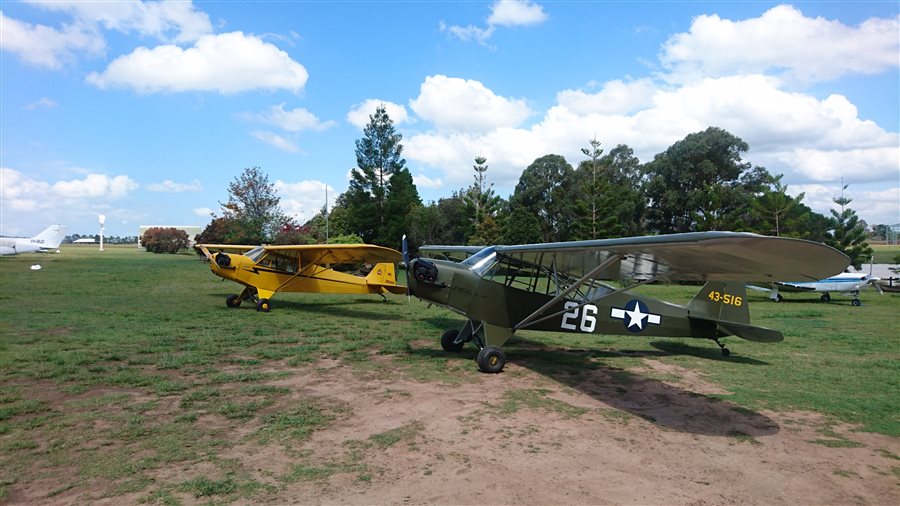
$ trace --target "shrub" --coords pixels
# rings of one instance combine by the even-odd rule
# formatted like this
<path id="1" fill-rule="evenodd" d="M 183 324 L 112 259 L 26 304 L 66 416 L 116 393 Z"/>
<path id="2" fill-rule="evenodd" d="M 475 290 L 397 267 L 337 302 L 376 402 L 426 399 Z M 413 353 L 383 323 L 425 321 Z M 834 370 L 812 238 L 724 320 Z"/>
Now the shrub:
<path id="1" fill-rule="evenodd" d="M 187 233 L 185 231 L 171 227 L 154 227 L 147 230 L 141 237 L 140 241 L 147 251 L 155 253 L 167 253 L 174 254 L 187 248 L 190 243 Z"/>

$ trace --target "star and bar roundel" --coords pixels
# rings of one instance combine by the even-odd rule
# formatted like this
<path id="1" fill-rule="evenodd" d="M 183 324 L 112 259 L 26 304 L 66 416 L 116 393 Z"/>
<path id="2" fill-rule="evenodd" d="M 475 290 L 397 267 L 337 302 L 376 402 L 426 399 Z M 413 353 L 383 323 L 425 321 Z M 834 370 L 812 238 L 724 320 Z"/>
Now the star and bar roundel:
<path id="1" fill-rule="evenodd" d="M 661 322 L 661 315 L 650 313 L 648 306 L 643 302 L 634 298 L 626 304 L 624 308 L 611 308 L 610 317 L 622 320 L 626 328 L 631 332 L 635 333 L 643 331 L 649 324 L 659 325 Z"/>

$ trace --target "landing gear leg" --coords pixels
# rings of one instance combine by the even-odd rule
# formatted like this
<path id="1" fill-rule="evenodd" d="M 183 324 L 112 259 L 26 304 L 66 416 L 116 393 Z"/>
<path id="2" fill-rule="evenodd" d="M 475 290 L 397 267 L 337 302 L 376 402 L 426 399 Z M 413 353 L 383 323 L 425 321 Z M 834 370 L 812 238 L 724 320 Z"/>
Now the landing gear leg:
<path id="1" fill-rule="evenodd" d="M 720 348 L 723 357 L 727 357 L 731 354 L 729 349 L 725 347 L 725 345 L 721 343 L 717 337 L 715 338 L 711 338 Z"/>

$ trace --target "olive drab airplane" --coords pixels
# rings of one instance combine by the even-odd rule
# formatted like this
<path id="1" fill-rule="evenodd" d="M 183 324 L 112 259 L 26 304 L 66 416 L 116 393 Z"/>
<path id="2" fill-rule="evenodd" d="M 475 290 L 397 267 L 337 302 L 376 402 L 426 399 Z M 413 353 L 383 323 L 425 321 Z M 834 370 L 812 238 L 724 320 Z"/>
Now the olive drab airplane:
<path id="1" fill-rule="evenodd" d="M 229 307 L 239 307 L 244 300 L 252 300 L 259 312 L 269 312 L 271 308 L 270 299 L 278 292 L 301 292 L 347 294 L 381 294 L 387 293 L 406 294 L 406 287 L 397 285 L 394 264 L 400 261 L 401 255 L 399 251 L 374 245 L 354 244 L 258 246 L 198 244 L 196 248 L 210 261 L 210 270 L 219 277 L 237 282 L 245 286 L 241 293 L 228 296 L 225 303 Z M 375 264 L 370 273 L 364 277 L 333 270 L 335 265 Z"/>
<path id="2" fill-rule="evenodd" d="M 444 351 L 460 351 L 467 342 L 473 342 L 479 350 L 476 360 L 481 371 L 493 373 L 501 372 L 507 359 L 500 347 L 518 330 L 651 336 L 705 338 L 716 342 L 724 356 L 731 354 L 720 339 L 731 334 L 755 342 L 782 342 L 782 332 L 751 325 L 744 282 L 785 279 L 818 280 L 845 270 L 850 258 L 830 247 L 809 241 L 731 232 L 704 232 L 655 236 L 511 246 L 488 246 L 476 252 L 469 246 L 423 246 L 419 252 L 434 257 L 405 261 L 410 292 L 421 300 L 446 307 L 468 319 L 460 329 L 448 329 L 440 339 Z M 662 301 L 631 291 L 635 287 L 655 281 L 690 281 L 706 283 L 685 307 Z M 627 280 L 624 289 L 604 284 L 602 280 Z M 466 258 L 460 262 L 433 258 Z"/>

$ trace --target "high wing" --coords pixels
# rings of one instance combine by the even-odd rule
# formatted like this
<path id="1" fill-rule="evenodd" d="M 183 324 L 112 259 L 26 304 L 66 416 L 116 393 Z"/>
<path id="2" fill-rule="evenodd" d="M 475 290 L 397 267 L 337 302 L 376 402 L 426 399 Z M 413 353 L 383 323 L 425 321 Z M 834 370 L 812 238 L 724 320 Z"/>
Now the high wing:
<path id="1" fill-rule="evenodd" d="M 445 246 L 427 245 L 419 248 L 419 252 L 425 256 L 432 258 L 458 261 L 462 261 L 484 249 L 484 246 Z"/>
<path id="2" fill-rule="evenodd" d="M 563 273 L 576 278 L 615 280 L 732 281 L 774 281 L 786 279 L 819 280 L 843 271 L 850 262 L 847 256 L 825 245 L 804 240 L 735 232 L 697 232 L 656 236 L 510 246 L 498 246 L 487 248 L 475 257 L 482 256 L 492 249 L 497 255 L 540 266 L 551 272 Z"/>
<path id="3" fill-rule="evenodd" d="M 197 244 L 193 247 L 209 259 L 211 259 L 214 253 L 222 252 L 227 253 L 233 253 L 242 254 L 257 247 L 252 245 L 213 244 Z"/>
<path id="4" fill-rule="evenodd" d="M 330 264 L 391 263 L 396 263 L 402 260 L 401 252 L 388 248 L 374 245 L 356 244 L 336 244 L 332 245 L 291 245 L 261 246 L 265 251 L 300 259 L 300 266 Z"/>

